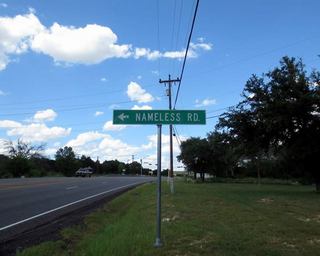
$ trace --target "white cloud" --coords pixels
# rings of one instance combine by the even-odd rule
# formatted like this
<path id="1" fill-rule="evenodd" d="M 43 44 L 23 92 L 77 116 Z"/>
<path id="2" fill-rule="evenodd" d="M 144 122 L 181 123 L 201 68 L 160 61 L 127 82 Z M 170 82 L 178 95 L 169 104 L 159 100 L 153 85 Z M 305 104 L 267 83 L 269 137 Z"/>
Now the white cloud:
<path id="1" fill-rule="evenodd" d="M 97 132 L 89 131 L 91 132 L 82 133 L 78 135 L 76 139 L 71 140 L 65 145 L 72 147 L 79 147 L 84 145 L 90 142 L 98 140 L 103 138 L 108 135 Z"/>
<path id="2" fill-rule="evenodd" d="M 0 154 L 4 154 L 4 155 L 8 153 L 6 147 L 6 140 L 5 139 L 1 139 L 0 137 Z"/>
<path id="3" fill-rule="evenodd" d="M 113 104 L 109 106 L 109 109 L 114 109 L 120 107 L 120 105 L 114 104 Z"/>
<path id="4" fill-rule="evenodd" d="M 108 158 L 111 159 L 117 159 L 125 162 L 129 159 L 131 159 L 131 155 L 135 155 L 141 149 L 138 147 L 136 147 L 123 142 L 123 141 L 114 138 L 109 135 L 108 134 L 99 144 L 99 151 Z"/>
<path id="5" fill-rule="evenodd" d="M 104 114 L 104 112 L 100 111 L 96 111 L 94 115 L 96 116 L 100 116 Z"/>
<path id="6" fill-rule="evenodd" d="M 45 124 L 41 123 L 32 123 L 34 124 L 25 125 L 21 125 L 20 123 L 20 126 L 15 128 L 11 128 L 7 131 L 7 135 L 10 136 L 18 136 L 22 138 L 23 140 L 32 142 L 33 141 L 42 141 L 40 142 L 46 141 L 57 138 L 62 137 L 68 136 L 71 132 L 71 128 L 66 129 L 61 127 L 47 127 Z"/>
<path id="7" fill-rule="evenodd" d="M 97 132 L 98 131 L 89 131 L 91 132 L 82 133 L 78 135 L 75 139 L 69 141 L 66 145 L 71 146 L 74 150 L 76 154 L 89 156 L 93 159 L 97 157 L 102 161 L 106 160 L 117 159 L 126 162 L 130 158 L 131 160 L 131 155 L 136 154 L 142 149 L 128 144 L 118 139 L 113 138 L 111 135 Z M 51 154 L 55 153 L 56 149 L 51 148 Z"/>
<path id="8" fill-rule="evenodd" d="M 197 40 L 201 43 L 203 43 L 205 40 L 205 38 L 203 37 L 198 37 Z"/>
<path id="9" fill-rule="evenodd" d="M 138 74 L 137 79 L 141 80 L 143 78 L 141 77 L 143 76 L 139 75 Z"/>
<path id="10" fill-rule="evenodd" d="M 52 145 L 55 147 L 58 147 L 62 144 L 60 142 L 56 142 Z"/>
<path id="11" fill-rule="evenodd" d="M 169 165 L 170 142 L 170 136 L 163 133 L 162 138 L 162 154 L 163 152 L 162 158 L 162 162 L 167 164 Z M 141 148 L 144 152 L 149 151 L 153 152 L 152 151 L 156 150 L 157 146 L 157 134 L 153 134 L 153 135 L 148 136 L 148 143 L 141 146 Z M 174 158 L 173 156 L 174 162 L 174 168 L 176 171 L 176 167 L 180 164 L 176 161 L 176 156 L 180 153 L 180 149 L 176 139 L 173 136 L 173 152 Z M 145 161 L 151 163 L 156 163 L 156 154 L 153 154 L 149 156 L 144 159 L 149 159 Z M 179 138 L 181 141 L 185 141 L 188 137 L 180 135 Z M 164 163 L 163 167 L 164 168 L 168 168 L 170 167 L 165 164 Z"/>
<path id="12" fill-rule="evenodd" d="M 0 7 L 7 8 L 9 6 L 5 3 L 0 3 Z"/>
<path id="13" fill-rule="evenodd" d="M 103 77 L 99 80 L 102 82 L 107 82 L 107 79 L 104 77 Z"/>
<path id="14" fill-rule="evenodd" d="M 57 114 L 54 110 L 50 109 L 46 109 L 46 110 L 37 111 L 33 118 L 33 121 L 38 122 L 52 121 L 56 118 Z"/>
<path id="15" fill-rule="evenodd" d="M 96 64 L 111 58 L 126 58 L 131 55 L 130 48 L 131 46 L 126 44 L 122 45 L 116 44 L 117 40 L 117 37 L 110 28 L 94 24 L 89 24 L 84 27 L 77 28 L 70 26 L 63 26 L 55 22 L 50 28 L 39 33 L 35 36 L 31 46 L 34 51 L 46 54 L 52 57 L 55 62 L 61 62 L 85 64 Z"/>
<path id="16" fill-rule="evenodd" d="M 128 86 L 127 93 L 128 97 L 133 101 L 137 101 L 140 103 L 145 103 L 154 101 L 154 99 L 152 95 L 142 88 L 141 87 L 138 83 L 134 82 L 130 82 Z"/>
<path id="17" fill-rule="evenodd" d="M 138 106 L 139 105 L 135 105 L 130 109 L 135 110 L 152 110 L 152 107 L 148 105 Z"/>
<path id="18" fill-rule="evenodd" d="M 0 17 L 0 70 L 4 70 L 10 61 L 9 55 L 18 55 L 23 53 L 27 51 L 32 40 L 34 36 L 44 30 L 44 27 L 33 13 L 22 15 L 18 15 L 12 18 L 10 17 Z"/>
<path id="19" fill-rule="evenodd" d="M 185 50 L 179 51 L 169 51 L 162 53 L 156 50 L 153 51 L 148 48 L 135 48 L 134 58 L 138 59 L 142 57 L 144 57 L 148 59 L 149 60 L 155 60 L 161 58 L 171 58 L 171 59 L 175 58 L 179 59 L 183 58 L 185 54 Z M 188 56 L 191 57 L 195 57 L 195 55 L 193 51 L 191 52 L 193 53 L 189 52 Z"/>
<path id="20" fill-rule="evenodd" d="M 215 99 L 205 98 L 207 99 L 201 100 L 197 99 L 195 102 L 195 104 L 196 102 L 195 107 L 207 107 L 205 106 L 213 105 L 217 103 Z"/>
<path id="21" fill-rule="evenodd" d="M 129 44 L 117 44 L 118 38 L 116 34 L 108 27 L 95 24 L 88 24 L 82 27 L 66 26 L 60 24 L 56 22 L 50 27 L 43 26 L 36 15 L 35 9 L 29 7 L 29 13 L 12 17 L 0 17 L 0 70 L 4 70 L 9 62 L 14 60 L 9 59 L 11 55 L 18 55 L 26 52 L 30 49 L 36 52 L 48 55 L 53 58 L 56 65 L 69 66 L 73 64 L 83 64 L 88 65 L 101 63 L 103 61 L 112 58 L 124 58 L 133 57 L 137 59 L 144 57 L 150 60 L 155 60 L 161 58 L 182 59 L 185 54 L 185 50 L 160 52 L 159 50 L 152 50 L 148 48 L 138 47 L 134 48 Z M 191 43 L 189 48 L 188 57 L 195 58 L 198 56 L 198 51 L 203 50 L 208 51 L 212 49 L 212 44 L 204 42 L 204 39 L 199 39 L 197 43 Z M 102 78 L 101 81 L 106 83 L 106 78 Z M 6 3 L 2 3 L 1 6 L 6 7 Z"/>
<path id="22" fill-rule="evenodd" d="M 171 51 L 161 52 L 156 50 L 152 51 L 151 49 L 147 48 L 135 48 L 134 54 L 134 58 L 138 59 L 142 57 L 144 57 L 148 59 L 149 60 L 155 60 L 161 58 L 178 59 L 182 59 L 184 58 L 186 49 L 184 49 L 180 51 Z M 194 58 L 198 57 L 198 51 L 201 50 L 207 51 L 212 50 L 212 44 L 210 43 L 204 43 L 204 39 L 201 39 L 203 40 L 198 42 L 200 43 L 192 43 L 191 41 L 190 46 L 188 52 L 188 58 Z"/>
<path id="23" fill-rule="evenodd" d="M 0 128 L 6 128 L 4 129 L 13 128 L 18 128 L 22 126 L 22 124 L 18 122 L 10 120 L 0 120 Z"/>
<path id="24" fill-rule="evenodd" d="M 113 125 L 113 122 L 112 121 L 108 121 L 104 124 L 103 129 L 103 130 L 108 131 L 119 131 L 124 129 L 128 126 L 124 125 Z"/>
<path id="25" fill-rule="evenodd" d="M 148 144 L 142 145 L 142 148 L 146 150 L 147 149 L 156 149 L 157 147 L 157 134 L 152 135 L 148 136 Z M 162 137 L 162 152 L 165 153 L 169 153 L 170 151 L 170 145 L 169 147 L 170 141 L 170 136 L 168 135 L 163 134 Z M 177 154 L 178 153 L 180 152 L 180 149 L 175 138 L 173 136 L 173 152 Z M 188 138 L 185 136 L 179 136 L 180 141 L 184 141 Z"/>
<path id="26" fill-rule="evenodd" d="M 0 96 L 3 96 L 8 95 L 6 93 L 1 90 L 0 91 Z"/>
<path id="27" fill-rule="evenodd" d="M 212 44 L 210 43 L 192 43 L 191 41 L 190 46 L 190 48 L 195 50 L 200 49 L 207 51 L 212 50 Z"/>
<path id="28" fill-rule="evenodd" d="M 159 75 L 159 71 L 157 70 L 152 70 L 151 73 L 155 75 Z"/>

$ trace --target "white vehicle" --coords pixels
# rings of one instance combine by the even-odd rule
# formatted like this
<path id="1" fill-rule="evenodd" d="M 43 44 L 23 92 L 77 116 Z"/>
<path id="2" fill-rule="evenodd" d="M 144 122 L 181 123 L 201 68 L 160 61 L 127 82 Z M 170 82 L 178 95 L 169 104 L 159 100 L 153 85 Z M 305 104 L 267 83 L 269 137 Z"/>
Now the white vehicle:
<path id="1" fill-rule="evenodd" d="M 78 176 L 83 177 L 91 177 L 91 176 L 93 173 L 93 169 L 90 167 L 86 167 L 84 168 L 80 168 L 76 171 L 75 176 L 78 177 Z"/>

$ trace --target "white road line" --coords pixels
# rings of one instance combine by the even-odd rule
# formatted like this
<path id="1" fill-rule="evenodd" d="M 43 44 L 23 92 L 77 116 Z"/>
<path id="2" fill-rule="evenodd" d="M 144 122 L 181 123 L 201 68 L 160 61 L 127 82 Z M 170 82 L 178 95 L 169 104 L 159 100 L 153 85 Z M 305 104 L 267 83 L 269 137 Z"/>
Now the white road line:
<path id="1" fill-rule="evenodd" d="M 72 187 L 67 187 L 66 190 L 69 190 L 74 189 L 79 187 L 77 186 L 70 186 Z"/>
<path id="2" fill-rule="evenodd" d="M 95 197 L 112 192 L 113 191 L 119 190 L 126 187 L 133 186 L 137 184 L 140 184 L 140 182 L 137 182 L 135 183 L 119 187 L 106 191 L 90 196 L 84 198 L 67 204 L 61 206 L 50 210 L 36 215 L 20 221 L 14 223 L 0 228 L 0 231 L 4 230 L 9 228 L 23 223 L 31 220 L 45 215 L 56 211 L 67 207 L 78 203 Z"/>

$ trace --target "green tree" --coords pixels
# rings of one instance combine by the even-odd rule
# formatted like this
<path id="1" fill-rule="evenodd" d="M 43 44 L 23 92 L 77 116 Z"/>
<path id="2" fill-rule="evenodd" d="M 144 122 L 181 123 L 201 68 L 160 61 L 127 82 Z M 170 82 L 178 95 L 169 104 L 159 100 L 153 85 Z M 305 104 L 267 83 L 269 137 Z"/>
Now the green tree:
<path id="1" fill-rule="evenodd" d="M 0 155 L 0 178 L 7 178 L 12 177 L 12 175 L 8 170 L 8 165 L 10 160 L 8 156 L 4 155 Z"/>
<path id="2" fill-rule="evenodd" d="M 121 164 L 125 165 L 117 160 L 110 160 L 108 161 L 104 161 L 101 166 L 101 172 L 105 174 L 120 174 L 122 170 L 119 169 Z"/>
<path id="3" fill-rule="evenodd" d="M 282 162 L 291 176 L 311 176 L 317 185 L 317 190 L 320 190 L 320 175 L 318 169 L 314 168 L 318 164 L 317 157 L 320 152 L 320 135 L 319 104 L 320 100 L 319 93 L 319 73 L 315 71 L 308 77 L 301 61 L 294 58 L 284 57 L 280 62 L 280 66 L 275 68 L 260 78 L 254 75 L 247 81 L 243 94 L 244 100 L 235 107 L 229 111 L 221 118 L 217 127 L 225 130 L 243 146 L 243 155 L 247 156 L 257 163 L 258 177 L 260 176 L 260 163 L 268 159 L 275 159 Z"/>
<path id="4" fill-rule="evenodd" d="M 44 144 L 38 145 L 33 145 L 22 140 L 19 138 L 15 144 L 11 141 L 5 141 L 5 147 L 10 159 L 8 163 L 7 168 L 8 172 L 14 177 L 25 176 L 29 176 L 31 168 L 31 160 L 33 159 L 42 158 L 41 152 L 44 150 L 45 146 Z"/>
<path id="5" fill-rule="evenodd" d="M 126 165 L 126 174 L 130 174 L 134 175 L 142 173 L 141 172 L 141 164 L 136 161 L 134 161 L 131 163 Z"/>
<path id="6" fill-rule="evenodd" d="M 183 163 L 187 167 L 188 171 L 193 171 L 194 175 L 194 178 L 196 178 L 196 174 L 199 173 L 203 182 L 204 180 L 205 173 L 210 173 L 211 160 L 210 153 L 210 149 L 209 145 L 208 140 L 192 137 L 187 140 L 182 142 L 180 147 L 181 151 L 180 155 L 177 156 L 177 159 Z"/>
<path id="7" fill-rule="evenodd" d="M 76 159 L 75 154 L 72 148 L 73 147 L 69 147 L 65 146 L 64 148 L 60 148 L 56 153 L 55 155 L 56 165 L 57 171 L 64 174 L 66 176 L 73 176 L 79 166 Z"/>
<path id="8" fill-rule="evenodd" d="M 239 160 L 239 152 L 237 152 L 237 145 L 233 141 L 230 135 L 226 133 L 219 133 L 218 131 L 214 131 L 207 135 L 207 139 L 210 147 L 211 169 L 213 170 L 213 174 L 219 177 L 235 177 L 235 169 Z"/>
<path id="9" fill-rule="evenodd" d="M 88 156 L 82 155 L 80 159 L 79 160 L 80 166 L 83 167 L 90 167 L 94 168 L 96 167 L 96 163 L 92 160 L 90 156 Z"/>

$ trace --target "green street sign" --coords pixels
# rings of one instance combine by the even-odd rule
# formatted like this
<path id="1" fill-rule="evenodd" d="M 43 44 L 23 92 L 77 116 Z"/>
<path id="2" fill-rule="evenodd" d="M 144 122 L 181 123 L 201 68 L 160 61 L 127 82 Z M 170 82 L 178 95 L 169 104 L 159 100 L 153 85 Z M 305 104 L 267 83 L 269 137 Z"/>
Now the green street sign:
<path id="1" fill-rule="evenodd" d="M 206 124 L 206 114 L 204 110 L 113 110 L 113 124 L 117 125 L 128 124 L 136 124 L 134 125 L 140 124 L 144 125 L 159 124 L 168 124 L 183 125 L 188 124 L 186 125 Z"/>

